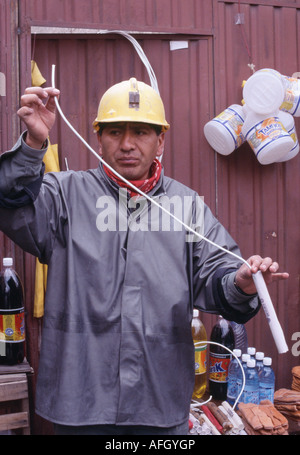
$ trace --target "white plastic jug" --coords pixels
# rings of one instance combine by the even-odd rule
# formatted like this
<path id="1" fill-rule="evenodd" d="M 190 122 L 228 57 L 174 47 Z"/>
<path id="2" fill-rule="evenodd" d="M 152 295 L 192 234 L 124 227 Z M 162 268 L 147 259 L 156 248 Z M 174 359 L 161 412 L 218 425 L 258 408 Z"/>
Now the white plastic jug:
<path id="1" fill-rule="evenodd" d="M 244 121 L 244 114 L 242 106 L 234 104 L 227 108 L 204 126 L 204 134 L 211 147 L 220 154 L 224 155 L 228 155 L 231 153 L 243 143 L 245 139 L 242 135 L 242 128 Z"/>

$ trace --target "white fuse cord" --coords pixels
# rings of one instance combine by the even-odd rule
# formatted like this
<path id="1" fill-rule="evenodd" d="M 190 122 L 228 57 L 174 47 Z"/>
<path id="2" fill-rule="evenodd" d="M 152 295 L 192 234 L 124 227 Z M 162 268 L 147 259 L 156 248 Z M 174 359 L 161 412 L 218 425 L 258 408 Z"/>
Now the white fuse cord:
<path id="1" fill-rule="evenodd" d="M 239 401 L 243 393 L 245 386 L 246 381 L 244 369 L 240 361 L 233 351 L 231 351 L 228 347 L 216 342 L 208 341 L 202 340 L 204 341 L 195 342 L 194 345 L 195 347 L 199 345 L 203 345 L 209 344 L 216 345 L 223 348 L 229 352 L 233 356 L 234 356 L 238 363 L 242 373 L 242 386 L 240 392 L 237 397 L 232 408 L 234 410 Z M 192 400 L 192 403 L 191 408 L 201 407 L 201 406 L 206 404 L 207 403 L 213 398 L 210 395 L 209 399 L 204 402 L 199 402 L 195 400 Z"/>
<path id="2" fill-rule="evenodd" d="M 128 33 L 124 31 L 118 30 L 101 30 L 96 33 L 101 34 L 119 34 L 121 35 L 130 41 L 147 70 L 151 85 L 151 86 L 159 95 L 159 90 L 157 81 L 155 73 L 149 61 L 142 48 L 138 42 L 133 36 Z"/>
<path id="3" fill-rule="evenodd" d="M 223 251 L 232 255 L 237 259 L 243 261 L 250 268 L 251 268 L 249 264 L 244 259 L 232 252 L 218 245 L 205 237 L 198 232 L 194 230 L 189 226 L 162 206 L 156 201 L 149 196 L 134 185 L 120 174 L 107 163 L 103 159 L 98 153 L 94 151 L 92 147 L 87 143 L 75 129 L 67 119 L 62 111 L 58 101 L 57 97 L 55 97 L 55 101 L 58 111 L 65 122 L 73 132 L 84 144 L 94 155 L 98 160 L 112 172 L 129 187 L 155 205 L 178 222 L 190 232 L 199 238 L 204 240 L 208 242 L 217 248 L 223 250 Z M 55 65 L 52 65 L 52 85 L 55 89 Z"/>
<path id="4" fill-rule="evenodd" d="M 73 132 L 95 157 L 129 187 L 146 199 L 158 207 L 176 221 L 180 223 L 185 229 L 200 239 L 209 243 L 218 249 L 227 253 L 246 264 L 251 269 L 250 265 L 246 260 L 232 252 L 213 242 L 193 229 L 154 200 L 122 176 L 106 163 L 100 155 L 96 153 L 93 149 L 81 136 L 69 122 L 63 113 L 58 101 L 57 97 L 55 97 L 55 104 L 62 118 Z M 264 310 L 276 345 L 279 353 L 284 353 L 288 351 L 288 347 L 286 343 L 284 335 L 275 311 L 268 291 L 262 273 L 259 271 L 252 275 L 262 306 Z M 55 65 L 52 65 L 52 85 L 55 89 Z"/>

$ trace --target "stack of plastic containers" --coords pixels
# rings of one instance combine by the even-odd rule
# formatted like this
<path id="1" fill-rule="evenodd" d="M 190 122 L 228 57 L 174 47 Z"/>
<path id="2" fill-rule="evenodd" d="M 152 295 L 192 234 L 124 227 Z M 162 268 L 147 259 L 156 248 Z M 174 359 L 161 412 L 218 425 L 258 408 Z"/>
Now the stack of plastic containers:
<path id="1" fill-rule="evenodd" d="M 300 80 L 281 75 L 278 71 L 266 68 L 255 72 L 245 83 L 243 89 L 244 106 L 232 105 L 205 125 L 204 134 L 210 145 L 220 154 L 228 155 L 238 148 L 243 142 L 247 141 L 261 164 L 267 164 L 286 161 L 291 159 L 299 153 L 299 145 L 295 128 L 294 116 L 300 116 Z"/>
<path id="2" fill-rule="evenodd" d="M 244 109 L 246 114 L 244 124 L 242 130 L 244 136 L 261 164 L 269 164 L 283 159 L 294 146 L 294 142 L 284 125 L 279 117 L 279 110 L 284 101 L 285 95 L 285 91 L 282 79 L 281 74 L 274 70 L 268 69 L 264 69 L 253 74 L 246 82 L 243 89 L 243 95 L 245 104 Z"/>

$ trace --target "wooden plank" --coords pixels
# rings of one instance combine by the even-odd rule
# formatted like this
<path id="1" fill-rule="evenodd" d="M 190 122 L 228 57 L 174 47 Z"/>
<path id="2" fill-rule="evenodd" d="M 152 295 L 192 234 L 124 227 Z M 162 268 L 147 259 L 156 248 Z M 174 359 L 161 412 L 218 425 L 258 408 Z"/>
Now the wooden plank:
<path id="1" fill-rule="evenodd" d="M 23 359 L 25 360 L 21 363 L 16 365 L 0 365 L 0 375 L 6 374 L 27 373 L 33 374 L 34 372 L 33 368 L 30 365 L 26 359 Z"/>
<path id="2" fill-rule="evenodd" d="M 9 382 L 24 381 L 24 380 L 27 381 L 27 377 L 25 373 L 21 373 L 19 374 L 6 374 L 0 375 L 0 384 L 3 383 Z"/>
<path id="3" fill-rule="evenodd" d="M 11 401 L 27 398 L 28 396 L 28 387 L 26 374 L 21 374 L 19 375 L 4 375 L 0 376 L 0 402 Z"/>
<path id="4" fill-rule="evenodd" d="M 20 428 L 25 428 L 29 426 L 29 422 L 28 413 L 26 412 L 17 412 L 19 413 L 14 413 L 0 416 L 0 431 L 4 431 L 9 430 Z"/>

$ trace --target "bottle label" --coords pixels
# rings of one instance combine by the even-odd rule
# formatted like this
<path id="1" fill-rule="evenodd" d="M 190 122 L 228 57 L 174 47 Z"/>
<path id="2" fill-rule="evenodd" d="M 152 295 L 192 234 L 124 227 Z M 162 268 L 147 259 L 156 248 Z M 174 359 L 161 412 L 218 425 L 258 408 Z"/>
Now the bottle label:
<path id="1" fill-rule="evenodd" d="M 244 138 L 242 134 L 242 128 L 244 121 L 237 111 L 230 107 L 222 112 L 213 119 L 215 121 L 222 124 L 228 131 L 233 139 L 235 143 L 235 148 L 237 148 L 244 142 Z"/>
<path id="2" fill-rule="evenodd" d="M 280 110 L 282 110 L 290 113 L 293 115 L 295 114 L 299 106 L 300 97 L 299 90 L 299 82 L 298 78 L 294 78 L 286 77 L 286 76 L 282 78 L 285 88 L 285 94 L 283 102 L 281 106 L 280 105 Z"/>
<path id="3" fill-rule="evenodd" d="M 227 398 L 228 400 L 230 399 L 234 402 L 238 395 L 238 385 L 237 381 L 231 378 L 228 382 L 227 394 Z"/>
<path id="4" fill-rule="evenodd" d="M 25 339 L 25 326 L 24 307 L 19 309 L 9 310 L 6 311 L 0 310 L 0 342 L 7 342 L 14 343 L 23 342 Z"/>
<path id="5" fill-rule="evenodd" d="M 272 387 L 265 387 L 260 385 L 259 390 L 259 399 L 260 401 L 264 400 L 268 400 L 272 402 L 274 401 L 274 388 Z"/>
<path id="6" fill-rule="evenodd" d="M 260 399 L 259 394 L 259 390 L 256 388 L 249 387 L 249 388 L 246 386 L 243 392 L 242 399 L 242 400 L 245 404 L 248 403 L 259 404 Z"/>
<path id="7" fill-rule="evenodd" d="M 228 377 L 228 370 L 231 359 L 231 355 L 229 354 L 221 354 L 211 353 L 210 356 L 210 363 L 209 380 L 214 382 L 223 383 L 227 383 Z"/>
<path id="8" fill-rule="evenodd" d="M 261 122 L 259 122 L 250 129 L 246 135 L 246 138 L 249 144 L 257 156 L 265 147 L 271 144 L 281 138 L 289 137 L 288 133 L 282 124 L 277 117 L 271 117 Z"/>
<path id="9" fill-rule="evenodd" d="M 198 375 L 206 373 L 206 357 L 207 345 L 201 345 L 199 346 L 195 346 L 195 374 Z"/>

